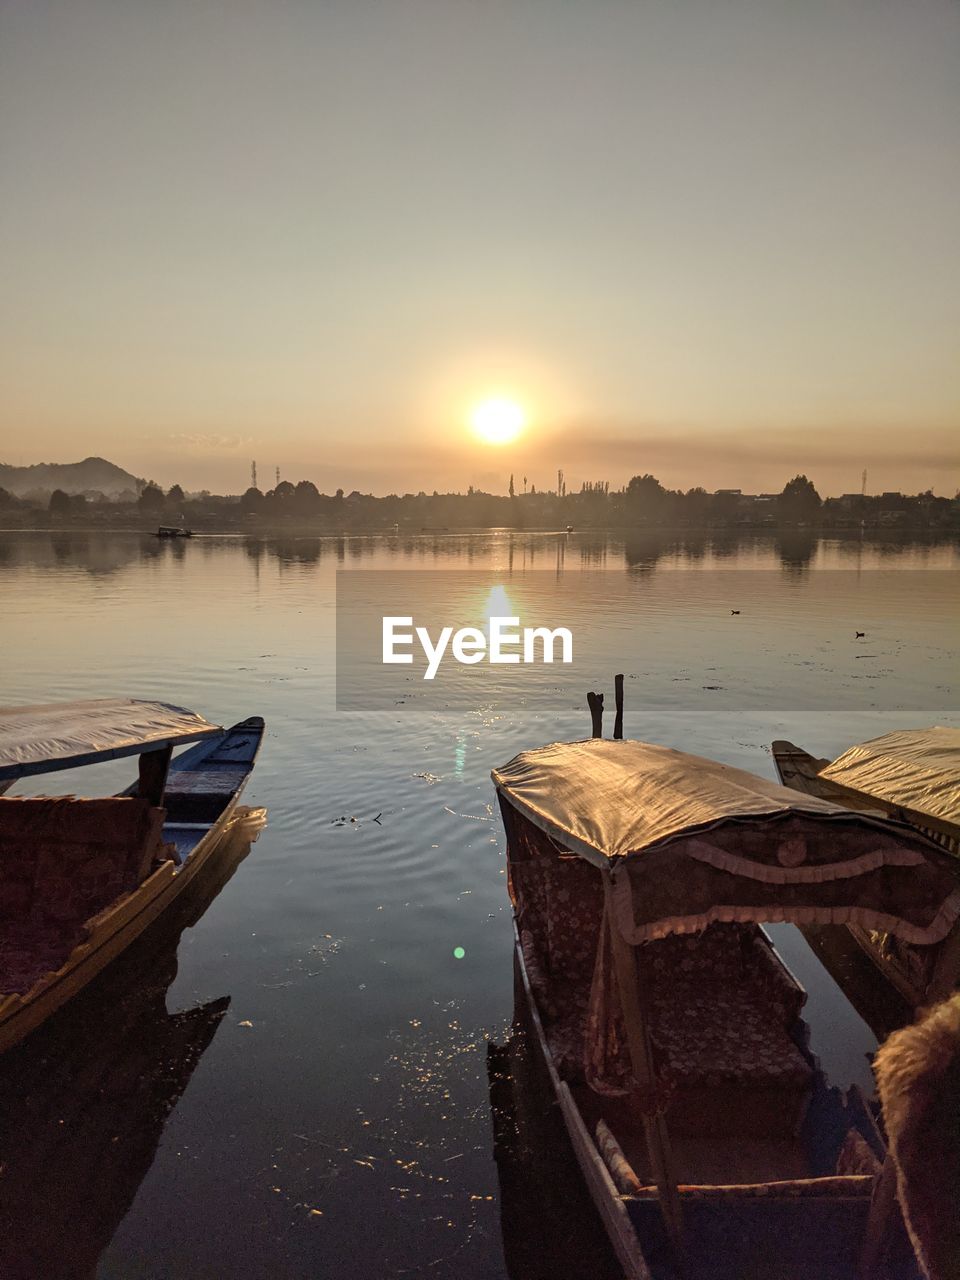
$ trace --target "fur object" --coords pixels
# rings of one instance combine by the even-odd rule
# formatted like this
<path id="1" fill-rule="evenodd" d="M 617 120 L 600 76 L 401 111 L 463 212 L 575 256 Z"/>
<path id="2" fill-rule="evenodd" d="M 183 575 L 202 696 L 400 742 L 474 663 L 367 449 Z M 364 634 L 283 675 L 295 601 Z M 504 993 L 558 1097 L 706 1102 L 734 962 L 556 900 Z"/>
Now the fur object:
<path id="1" fill-rule="evenodd" d="M 907 1229 L 921 1268 L 928 1280 L 960 1280 L 960 993 L 925 1012 L 915 1024 L 892 1034 L 877 1053 L 874 1065 L 890 1150 L 897 1173 L 897 1191 Z"/>

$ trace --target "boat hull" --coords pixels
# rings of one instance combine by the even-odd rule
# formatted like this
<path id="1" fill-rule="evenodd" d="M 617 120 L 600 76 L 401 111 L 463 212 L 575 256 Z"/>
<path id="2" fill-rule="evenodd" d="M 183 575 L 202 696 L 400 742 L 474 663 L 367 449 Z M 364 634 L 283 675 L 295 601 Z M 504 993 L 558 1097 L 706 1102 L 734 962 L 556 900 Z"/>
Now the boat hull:
<path id="1" fill-rule="evenodd" d="M 748 1196 L 729 1208 L 721 1201 L 713 1205 L 697 1201 L 694 1186 L 682 1189 L 693 1197 L 684 1201 L 684 1249 L 694 1273 L 728 1279 L 755 1271 L 741 1268 L 741 1262 L 769 1250 L 777 1251 L 780 1276 L 797 1278 L 815 1274 L 853 1280 L 861 1249 L 869 1231 L 870 1196 L 862 1191 L 813 1198 L 778 1196 L 776 1179 L 770 1184 L 771 1196 Z M 584 1183 L 604 1227 L 612 1249 L 627 1280 L 646 1280 L 675 1274 L 672 1251 L 656 1198 L 624 1196 L 615 1184 L 591 1134 L 575 1093 L 560 1075 L 553 1057 L 515 925 L 515 966 L 518 979 L 518 998 L 523 1000 L 527 1016 L 524 1022 L 539 1048 Z M 861 1112 L 866 1126 L 878 1137 L 861 1094 L 852 1089 L 842 1111 L 847 1118 Z M 906 1251 L 897 1274 L 919 1280 Z M 809 1244 L 810 1232 L 816 1233 L 816 1248 Z M 903 1243 L 897 1238 L 898 1261 Z"/>
<path id="2" fill-rule="evenodd" d="M 591 1199 L 602 1221 L 610 1242 L 627 1280 L 652 1280 L 651 1273 L 639 1247 L 636 1235 L 624 1205 L 606 1167 L 598 1154 L 568 1085 L 561 1078 L 554 1063 L 525 963 L 516 922 L 514 926 L 515 962 L 534 1036 L 548 1071 L 550 1082 L 558 1102 L 565 1127 Z"/>
<path id="3" fill-rule="evenodd" d="M 152 924 L 189 886 L 213 854 L 234 817 L 242 791 L 253 767 L 263 730 L 263 721 L 256 717 L 226 731 L 222 738 L 211 739 L 186 753 L 183 758 L 191 757 L 195 769 L 239 732 L 255 737 L 244 775 L 225 802 L 220 815 L 201 832 L 180 867 L 171 860 L 164 861 L 141 885 L 106 908 L 87 923 L 88 934 L 59 969 L 45 976 L 28 993 L 0 996 L 0 1054 L 16 1045 L 80 991 Z"/>
<path id="4" fill-rule="evenodd" d="M 789 741 L 775 741 L 772 745 L 772 754 L 781 783 L 795 790 L 835 802 L 853 810 L 907 823 L 956 857 L 958 837 L 941 823 L 935 828 L 924 825 L 923 817 L 860 792 L 853 792 L 819 776 L 819 772 L 831 761 L 814 757 Z M 922 966 L 909 964 L 924 949 L 902 945 L 898 954 L 885 952 L 868 930 L 856 925 L 829 926 L 844 931 L 870 960 L 896 994 L 913 1010 L 945 996 L 960 976 L 960 930 L 957 926 L 939 948 L 943 958 L 932 977 L 917 976 Z M 806 935 L 812 933 L 812 944 L 819 953 L 821 929 L 800 929 Z M 851 995 L 841 967 L 834 972 L 838 982 Z M 891 1029 L 890 1024 L 885 1024 L 883 1034 Z M 960 862 L 956 872 L 960 880 Z M 902 1025 L 902 1020 L 892 1025 Z"/>

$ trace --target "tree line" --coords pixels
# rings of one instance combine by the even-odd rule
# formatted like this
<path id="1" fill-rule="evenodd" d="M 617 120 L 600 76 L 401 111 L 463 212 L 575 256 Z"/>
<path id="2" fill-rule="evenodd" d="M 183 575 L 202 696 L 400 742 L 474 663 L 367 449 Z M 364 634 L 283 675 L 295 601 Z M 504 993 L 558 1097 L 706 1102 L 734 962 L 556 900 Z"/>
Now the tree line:
<path id="1" fill-rule="evenodd" d="M 958 500 L 938 497 L 929 491 L 915 495 L 890 494 L 823 499 L 807 475 L 793 476 L 777 494 L 745 495 L 736 490 L 668 489 L 651 473 L 635 474 L 624 487 L 613 491 L 607 481 L 588 481 L 570 492 L 559 471 L 556 490 L 539 490 L 524 479 L 521 492 L 511 476 L 507 494 L 493 494 L 469 487 L 466 493 L 421 492 L 378 496 L 338 489 L 332 494 L 321 493 L 311 480 L 283 481 L 265 492 L 251 486 L 241 496 L 187 495 L 178 483 L 167 489 L 146 481 L 134 502 L 101 502 L 55 489 L 49 497 L 46 511 L 50 522 L 119 524 L 133 516 L 138 524 L 165 523 L 243 529 L 300 524 L 337 530 L 401 528 L 410 531 L 487 527 L 538 528 L 630 527 L 640 528 L 804 526 L 817 527 L 889 527 L 951 529 L 960 527 Z M 0 509 L 8 519 L 15 511 L 36 513 L 36 504 L 0 491 Z"/>

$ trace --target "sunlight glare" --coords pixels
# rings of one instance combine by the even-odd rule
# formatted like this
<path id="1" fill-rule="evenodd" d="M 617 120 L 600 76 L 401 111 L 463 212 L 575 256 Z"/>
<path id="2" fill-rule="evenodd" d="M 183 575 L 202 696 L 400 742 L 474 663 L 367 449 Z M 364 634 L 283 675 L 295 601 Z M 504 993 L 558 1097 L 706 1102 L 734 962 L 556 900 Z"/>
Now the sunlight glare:
<path id="1" fill-rule="evenodd" d="M 474 432 L 486 444 L 500 445 L 512 442 L 518 437 L 526 422 L 526 416 L 522 407 L 515 401 L 500 397 L 487 399 L 474 406 L 469 419 Z"/>
<path id="2" fill-rule="evenodd" d="M 485 620 L 488 624 L 491 617 L 505 617 L 512 616 L 514 611 L 505 588 L 501 584 L 491 588 L 487 598 L 484 614 Z"/>

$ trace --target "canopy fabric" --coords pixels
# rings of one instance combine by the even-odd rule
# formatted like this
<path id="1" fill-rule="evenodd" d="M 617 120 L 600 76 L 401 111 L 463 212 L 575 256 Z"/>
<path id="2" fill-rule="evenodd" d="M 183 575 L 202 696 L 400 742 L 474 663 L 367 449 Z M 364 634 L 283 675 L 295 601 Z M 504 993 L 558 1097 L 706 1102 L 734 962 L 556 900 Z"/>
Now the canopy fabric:
<path id="1" fill-rule="evenodd" d="M 960 826 L 960 729 L 945 727 L 892 732 L 850 748 L 820 772 L 819 776 L 883 801 Z"/>
<path id="2" fill-rule="evenodd" d="M 4 708 L 0 708 L 0 782 L 126 756 L 205 738 L 223 732 L 222 728 L 187 709 L 160 702 L 115 698 Z"/>
<path id="3" fill-rule="evenodd" d="M 624 938 L 633 945 L 672 933 L 696 932 L 715 921 L 821 923 L 855 923 L 884 930 L 915 944 L 941 942 L 960 915 L 960 892 L 947 855 L 906 825 L 856 813 L 819 798 L 802 794 L 706 759 L 639 742 L 593 739 L 527 751 L 493 774 L 503 807 L 511 864 L 528 855 L 537 843 L 522 836 L 508 810 L 544 834 L 539 838 L 555 855 L 573 852 L 598 866 L 613 868 L 615 920 Z"/>
<path id="4" fill-rule="evenodd" d="M 556 743 L 519 754 L 491 775 L 499 792 L 516 809 L 561 844 L 598 865 L 657 846 L 677 836 L 708 829 L 729 822 L 801 813 L 832 821 L 849 821 L 851 813 L 835 803 L 794 791 L 739 769 L 660 745 L 595 738 L 571 743 Z"/>
<path id="5" fill-rule="evenodd" d="M 821 824 L 812 828 L 808 818 L 796 814 L 757 826 L 716 828 L 703 838 L 680 839 L 624 862 L 616 874 L 613 893 L 614 916 L 622 936 L 633 945 L 674 934 L 698 932 L 714 922 L 820 924 L 851 924 L 892 934 L 910 944 L 929 946 L 943 941 L 960 916 L 960 890 L 942 855 L 912 847 L 896 828 L 887 833 L 856 822 L 839 827 Z M 739 857 L 741 845 L 752 842 L 807 851 L 803 864 L 778 874 L 772 866 L 766 874 L 736 873 L 753 861 Z M 758 856 L 755 867 L 764 867 Z"/>

